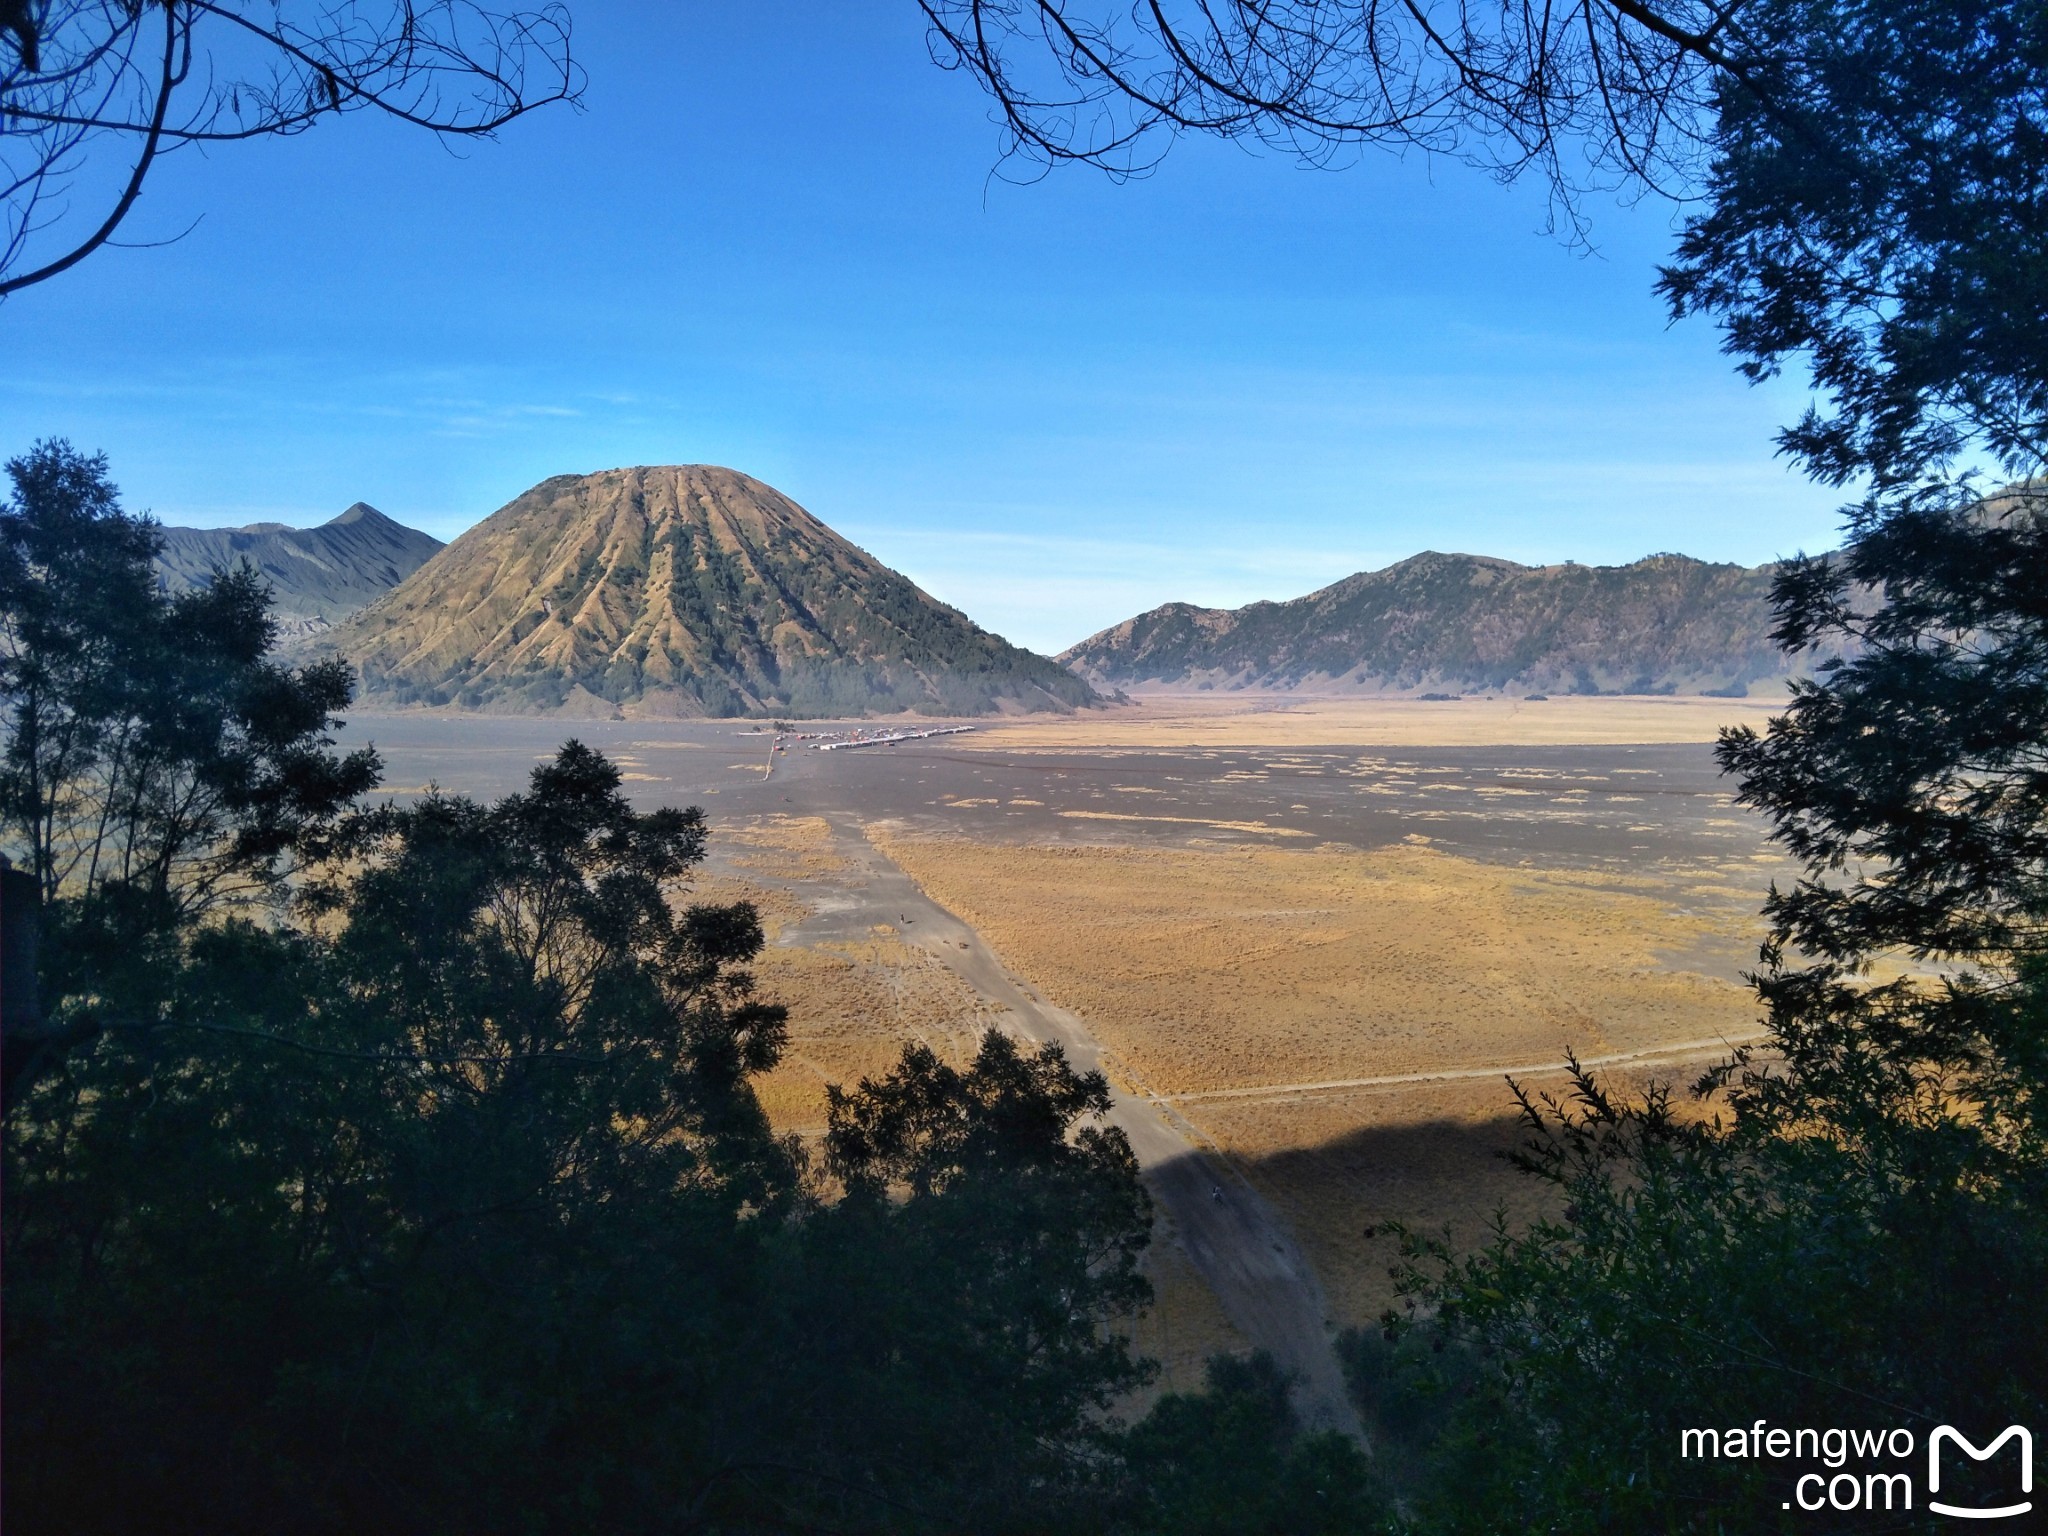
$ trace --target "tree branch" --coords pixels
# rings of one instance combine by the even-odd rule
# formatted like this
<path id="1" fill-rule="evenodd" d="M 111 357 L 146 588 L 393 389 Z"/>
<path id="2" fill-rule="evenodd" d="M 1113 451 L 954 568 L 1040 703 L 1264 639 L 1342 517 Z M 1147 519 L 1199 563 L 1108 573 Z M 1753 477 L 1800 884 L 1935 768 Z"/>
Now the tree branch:
<path id="1" fill-rule="evenodd" d="M 141 151 L 125 187 L 110 214 L 90 237 L 59 259 L 18 277 L 0 277 L 0 298 L 63 273 L 108 242 L 134 206 L 150 168 L 159 151 L 168 110 L 178 76 L 176 68 L 178 27 L 175 5 L 167 2 L 163 7 L 165 23 L 164 59 L 153 111 Z"/>

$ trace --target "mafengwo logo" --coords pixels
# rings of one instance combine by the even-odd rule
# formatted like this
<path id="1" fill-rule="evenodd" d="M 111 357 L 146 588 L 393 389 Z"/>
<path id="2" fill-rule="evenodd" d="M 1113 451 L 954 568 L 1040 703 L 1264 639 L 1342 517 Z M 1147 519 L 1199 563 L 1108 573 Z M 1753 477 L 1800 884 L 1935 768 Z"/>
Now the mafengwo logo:
<path id="1" fill-rule="evenodd" d="M 2034 1446 L 2031 1429 L 2013 1424 L 1981 1444 L 1951 1425 L 1937 1426 L 1924 1441 L 1925 1486 L 1920 1488 L 1915 1477 L 1922 1444 L 1911 1429 L 1788 1429 L 1759 1420 L 1752 1427 L 1724 1430 L 1691 1429 L 1680 1432 L 1682 1459 L 1753 1459 L 1819 1463 L 1818 1468 L 1799 1470 L 1791 1480 L 1781 1509 L 1813 1515 L 1923 1512 L 1955 1520 L 2004 1521 L 2032 1514 Z"/>
<path id="2" fill-rule="evenodd" d="M 1970 1519 L 2001 1519 L 2027 1514 L 2034 1508 L 2029 1498 L 1995 1507 L 1976 1505 L 1954 1505 L 1937 1500 L 1933 1496 L 1941 1491 L 1943 1449 L 1951 1445 L 1976 1462 L 1987 1462 L 2011 1442 L 2018 1443 L 2018 1492 L 2023 1495 L 2031 1495 L 2033 1480 L 2033 1441 L 2031 1431 L 2019 1425 L 2010 1426 L 1982 1450 L 1951 1426 L 1942 1425 L 1931 1433 L 1928 1443 L 1928 1486 L 1930 1511 L 1944 1515 Z"/>

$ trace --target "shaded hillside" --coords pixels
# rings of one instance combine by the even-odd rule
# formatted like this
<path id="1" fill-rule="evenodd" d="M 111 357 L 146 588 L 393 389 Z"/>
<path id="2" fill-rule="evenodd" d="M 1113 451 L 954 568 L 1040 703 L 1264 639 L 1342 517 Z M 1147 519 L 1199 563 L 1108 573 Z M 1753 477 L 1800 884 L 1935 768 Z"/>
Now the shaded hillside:
<path id="1" fill-rule="evenodd" d="M 1738 693 L 1754 682 L 1782 678 L 1789 662 L 1770 640 L 1772 567 L 1747 568 L 1663 554 L 1621 567 L 1567 565 L 1535 568 L 1490 558 L 1428 552 L 1379 571 L 1360 573 L 1299 599 L 1220 611 L 1175 602 L 1101 631 L 1059 658 L 1100 686 L 1160 685 L 1395 691 L 1505 689 L 1519 691 Z"/>
<path id="2" fill-rule="evenodd" d="M 400 524 L 360 501 L 330 521 L 306 530 L 270 522 L 222 529 L 160 528 L 163 546 L 155 566 L 167 589 L 174 592 L 210 582 L 213 572 L 245 559 L 273 584 L 277 613 L 288 631 L 314 629 L 341 620 L 391 590 L 443 547 L 441 541 Z"/>
<path id="3" fill-rule="evenodd" d="M 358 665 L 368 701 L 529 712 L 817 716 L 899 710 L 971 714 L 1003 709 L 1065 709 L 1097 699 L 1089 685 L 1055 663 L 990 635 L 850 544 L 778 491 L 728 468 L 694 466 L 629 468 L 546 480 L 462 535 L 389 596 L 336 632 L 331 642 Z"/>

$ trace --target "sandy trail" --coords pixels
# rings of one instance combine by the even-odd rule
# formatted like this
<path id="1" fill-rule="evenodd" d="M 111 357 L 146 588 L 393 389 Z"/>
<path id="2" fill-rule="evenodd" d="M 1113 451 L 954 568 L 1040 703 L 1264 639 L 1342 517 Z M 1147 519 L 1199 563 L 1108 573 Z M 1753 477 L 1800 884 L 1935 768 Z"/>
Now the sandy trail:
<path id="1" fill-rule="evenodd" d="M 1152 1096 L 1151 1102 L 1163 1105 L 1213 1100 L 1244 1100 L 1277 1099 L 1311 1093 L 1498 1077 L 1529 1077 L 1567 1072 L 1573 1063 L 1558 1060 L 1531 1064 L 1470 1067 L 1354 1078 L 1195 1091 Z M 1761 1032 L 1670 1043 L 1636 1050 L 1580 1057 L 1577 1064 L 1584 1069 L 1661 1060 L 1681 1060 L 1718 1054 L 1766 1039 L 1766 1032 Z"/>
<path id="2" fill-rule="evenodd" d="M 1363 1437 L 1330 1336 L 1322 1285 L 1283 1220 L 1226 1160 L 1201 1147 L 1199 1135 L 1167 1102 L 1114 1088 L 1112 1120 L 1128 1137 L 1154 1198 L 1169 1215 L 1192 1262 L 1235 1327 L 1256 1346 L 1267 1350 L 1297 1377 L 1296 1403 L 1306 1422 Z M 1105 1053 L 1084 1022 L 1012 976 L 976 931 L 932 900 L 895 864 L 869 842 L 858 819 L 842 811 L 825 811 L 838 855 L 848 863 L 850 879 L 807 892 L 814 914 L 783 933 L 780 942 L 799 944 L 866 939 L 880 923 L 899 929 L 902 939 L 936 956 L 955 974 L 1007 1013 L 1005 1021 L 1019 1036 L 1061 1046 L 1077 1070 L 1100 1069 Z"/>

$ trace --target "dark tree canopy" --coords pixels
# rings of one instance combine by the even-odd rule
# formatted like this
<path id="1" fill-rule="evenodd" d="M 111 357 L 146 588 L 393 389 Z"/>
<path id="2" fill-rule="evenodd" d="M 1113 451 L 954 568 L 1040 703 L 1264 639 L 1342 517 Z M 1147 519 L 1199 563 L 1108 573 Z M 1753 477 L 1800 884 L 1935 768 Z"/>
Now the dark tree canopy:
<path id="1" fill-rule="evenodd" d="M 58 275 L 114 238 L 132 212 L 158 158 L 175 149 L 299 133 L 330 117 L 366 109 L 443 137 L 486 137 L 526 112 L 579 95 L 582 79 L 570 56 L 570 17 L 560 3 L 514 11 L 466 0 L 0 0 L 0 200 L 7 210 L 0 236 L 0 296 Z"/>
<path id="2" fill-rule="evenodd" d="M 152 563 L 159 541 L 154 524 L 123 514 L 103 457 L 86 457 L 58 440 L 7 463 L 14 494 L 0 508 L 0 834 L 50 898 L 98 899 L 121 887 L 195 917 L 221 903 L 277 893 L 293 864 L 319 855 L 341 814 L 376 781 L 377 758 L 367 749 L 337 758 L 327 734 L 353 693 L 347 665 L 332 661 L 292 670 L 270 656 L 277 634 L 266 585 L 246 566 L 218 572 L 212 584 L 169 598 L 160 593 Z"/>
<path id="3" fill-rule="evenodd" d="M 1289 1402 L 1289 1379 L 1268 1354 L 1260 1350 L 1245 1358 L 1218 1354 L 1207 1363 L 1204 1394 L 1167 1394 L 1127 1437 L 1125 1450 L 1132 1516 L 1129 1529 L 1171 1536 L 1234 1536 L 1250 1532 L 1290 1536 L 1361 1536 L 1400 1529 L 1377 1494 L 1366 1456 L 1356 1442 L 1337 1431 L 1304 1432 Z"/>
<path id="4" fill-rule="evenodd" d="M 63 1055 L 18 1097 L 7 1118 L 7 1521 L 25 1531 L 416 1532 L 1085 1529 L 1090 1491 L 1116 1456 L 1102 1407 L 1145 1375 L 1116 1326 L 1148 1293 L 1136 1267 L 1150 1211 L 1122 1137 L 1098 1124 L 1104 1084 L 992 1034 L 963 1071 L 912 1051 L 896 1071 L 835 1098 L 837 1187 L 769 1127 L 751 1084 L 782 1052 L 784 1010 L 757 997 L 747 968 L 764 940 L 754 909 L 685 900 L 705 830 L 697 812 L 632 810 L 613 764 L 571 742 L 520 793 L 489 806 L 442 794 L 369 816 L 303 922 L 189 926 L 159 952 L 155 1027 L 105 1031 Z"/>
<path id="5" fill-rule="evenodd" d="M 1787 451 L 1828 484 L 1864 483 L 1882 493 L 1973 464 L 2024 479 L 2048 463 L 2048 8 L 2015 0 L 1752 0 L 1742 11 L 1754 85 L 1720 82 L 1712 160 L 1662 286 L 1676 313 L 1718 317 L 1730 352 L 1752 379 L 1804 363 L 1824 400 L 1782 436 Z"/>

